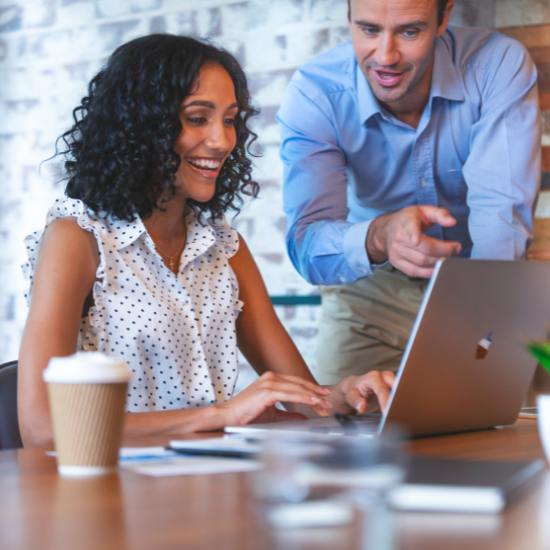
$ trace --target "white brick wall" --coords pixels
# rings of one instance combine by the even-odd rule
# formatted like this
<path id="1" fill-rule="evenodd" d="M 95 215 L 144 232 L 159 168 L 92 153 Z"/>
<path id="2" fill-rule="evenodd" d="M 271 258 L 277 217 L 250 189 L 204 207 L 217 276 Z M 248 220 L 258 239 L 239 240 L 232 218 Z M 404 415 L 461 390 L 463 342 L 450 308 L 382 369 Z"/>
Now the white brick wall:
<path id="1" fill-rule="evenodd" d="M 27 311 L 23 296 L 25 285 L 19 268 L 25 257 L 22 241 L 26 234 L 41 227 L 48 207 L 63 192 L 62 185 L 52 185 L 59 177 L 59 167 L 54 161 L 44 164 L 39 174 L 39 163 L 52 155 L 55 138 L 71 125 L 71 111 L 85 93 L 86 85 L 110 53 L 123 42 L 151 32 L 166 32 L 208 37 L 235 53 L 243 63 L 249 76 L 254 99 L 263 112 L 256 125 L 264 155 L 257 161 L 256 176 L 262 185 L 261 197 L 243 211 L 233 223 L 244 236 L 256 257 L 271 294 L 307 294 L 315 291 L 292 268 L 284 247 L 285 220 L 281 207 L 281 182 L 282 168 L 277 151 L 279 139 L 274 116 L 283 91 L 295 68 L 312 57 L 348 39 L 346 0 L 0 0 L 0 362 L 16 358 Z M 313 364 L 318 309 L 314 307 L 288 308 L 278 308 L 279 314 L 309 363 Z M 488 13 L 476 0 L 462 0 L 463 13 L 478 20 Z"/>
<path id="2" fill-rule="evenodd" d="M 550 0 L 497 0 L 496 5 L 496 26 L 500 28 L 508 27 L 546 24 L 550 23 Z"/>
<path id="3" fill-rule="evenodd" d="M 292 268 L 284 248 L 285 221 L 281 206 L 282 167 L 278 157 L 278 133 L 274 115 L 284 89 L 295 68 L 312 57 L 347 38 L 345 0 L 254 0 L 250 1 L 214 0 L 66 0 L 9 1 L 0 0 L 0 216 L 0 362 L 17 357 L 19 343 L 27 311 L 23 296 L 25 285 L 19 268 L 25 257 L 22 242 L 25 235 L 41 227 L 48 207 L 63 191 L 63 185 L 52 185 L 60 174 L 57 162 L 45 163 L 39 175 L 39 163 L 53 154 L 55 138 L 71 125 L 71 111 L 85 93 L 86 85 L 112 50 L 127 40 L 152 32 L 167 32 L 207 37 L 233 51 L 245 65 L 257 105 L 263 111 L 256 125 L 264 156 L 257 160 L 255 176 L 263 185 L 260 198 L 244 210 L 233 223 L 247 240 L 257 259 L 271 294 L 306 294 L 314 291 Z M 307 308 L 279 308 L 281 317 L 308 359 L 312 363 L 317 309 Z"/>

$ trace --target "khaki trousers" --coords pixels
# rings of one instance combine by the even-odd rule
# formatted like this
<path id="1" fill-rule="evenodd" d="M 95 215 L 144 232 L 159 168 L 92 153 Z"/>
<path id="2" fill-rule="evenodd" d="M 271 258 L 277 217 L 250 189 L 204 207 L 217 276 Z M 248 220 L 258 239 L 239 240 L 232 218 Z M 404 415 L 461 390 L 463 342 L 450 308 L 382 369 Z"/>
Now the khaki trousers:
<path id="1" fill-rule="evenodd" d="M 334 384 L 350 375 L 360 375 L 373 370 L 388 370 L 396 372 L 405 348 L 428 283 L 428 279 L 412 278 L 387 263 L 375 271 L 372 275 L 347 285 L 320 287 L 322 298 L 322 309 L 317 346 L 317 359 L 318 365 L 315 375 L 319 384 Z"/>

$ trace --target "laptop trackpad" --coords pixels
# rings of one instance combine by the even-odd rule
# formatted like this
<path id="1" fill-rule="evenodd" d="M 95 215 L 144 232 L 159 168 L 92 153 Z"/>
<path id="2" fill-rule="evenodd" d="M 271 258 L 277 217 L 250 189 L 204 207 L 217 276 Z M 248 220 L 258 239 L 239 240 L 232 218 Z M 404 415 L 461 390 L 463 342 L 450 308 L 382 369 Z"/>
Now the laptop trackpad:
<path id="1" fill-rule="evenodd" d="M 344 423 L 338 422 L 335 417 L 313 419 L 305 421 L 297 421 L 279 424 L 275 423 L 271 425 L 271 429 L 275 429 L 280 428 L 292 431 L 303 431 L 320 434 L 347 435 L 364 435 L 376 433 L 382 419 L 382 414 L 366 414 L 362 415 L 355 415 L 346 417 L 348 420 Z"/>
<path id="2" fill-rule="evenodd" d="M 318 418 L 301 421 L 289 421 L 260 424 L 251 424 L 244 426 L 229 426 L 224 429 L 229 433 L 253 433 L 258 437 L 260 432 L 303 432 L 315 434 L 350 435 L 371 436 L 377 433 L 382 418 L 382 414 L 365 414 L 346 417 L 349 420 L 343 424 L 334 417 Z"/>
<path id="3" fill-rule="evenodd" d="M 382 414 L 357 414 L 349 417 L 353 422 L 362 423 L 362 424 L 367 423 L 374 423 L 379 424 L 382 419 Z"/>

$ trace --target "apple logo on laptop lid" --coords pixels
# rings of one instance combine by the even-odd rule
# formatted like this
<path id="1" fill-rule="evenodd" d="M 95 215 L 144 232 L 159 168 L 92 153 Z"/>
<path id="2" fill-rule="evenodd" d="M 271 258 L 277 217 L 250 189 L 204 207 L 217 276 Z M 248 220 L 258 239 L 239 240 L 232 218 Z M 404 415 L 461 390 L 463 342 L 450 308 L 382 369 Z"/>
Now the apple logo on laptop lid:
<path id="1" fill-rule="evenodd" d="M 488 353 L 492 340 L 492 333 L 489 333 L 486 338 L 484 338 L 479 341 L 476 353 L 476 359 L 484 359 Z"/>

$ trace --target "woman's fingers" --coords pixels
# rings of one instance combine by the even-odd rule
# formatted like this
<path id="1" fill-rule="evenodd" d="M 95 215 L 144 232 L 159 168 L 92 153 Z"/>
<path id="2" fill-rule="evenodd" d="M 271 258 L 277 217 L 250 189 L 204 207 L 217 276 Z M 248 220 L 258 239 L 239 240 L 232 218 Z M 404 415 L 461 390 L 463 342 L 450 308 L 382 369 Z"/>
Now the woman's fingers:
<path id="1" fill-rule="evenodd" d="M 262 390 L 275 391 L 281 393 L 290 393 L 301 394 L 308 398 L 308 403 L 320 406 L 327 409 L 332 408 L 332 406 L 326 399 L 314 392 L 302 386 L 288 382 L 282 381 L 270 381 L 270 382 L 258 385 Z"/>
<path id="2" fill-rule="evenodd" d="M 372 371 L 367 374 L 356 379 L 352 388 L 345 394 L 346 402 L 351 406 L 359 413 L 365 412 L 367 403 L 367 399 L 369 395 L 375 394 L 380 404 L 382 411 L 385 412 L 391 389 L 395 380 L 395 376 L 392 372 L 388 371 L 381 372 L 377 371 Z"/>
<path id="3" fill-rule="evenodd" d="M 220 406 L 226 416 L 225 425 L 233 424 L 244 425 L 258 418 L 266 417 L 266 412 L 278 402 L 287 402 L 301 404 L 307 406 L 320 416 L 324 417 L 328 416 L 328 410 L 333 406 L 325 398 L 331 392 L 315 384 L 291 375 L 278 375 L 268 371 L 243 391 Z"/>
<path id="4" fill-rule="evenodd" d="M 325 398 L 331 392 L 313 383 L 291 375 L 280 375 L 269 372 L 264 374 L 249 387 L 226 403 L 223 407 L 230 410 L 230 415 L 236 418 L 239 424 L 243 425 L 253 421 L 274 421 L 275 417 L 279 419 L 294 419 L 299 417 L 273 413 L 274 405 L 278 402 L 285 402 L 306 405 L 322 417 L 327 417 L 332 406 Z M 348 379 L 345 386 L 352 386 L 345 394 L 345 402 L 359 413 L 365 412 L 369 395 L 376 395 L 383 411 L 385 412 L 391 389 L 395 381 L 395 375 L 388 371 L 373 371 L 365 375 Z"/>
<path id="5" fill-rule="evenodd" d="M 384 381 L 390 388 L 390 389 L 393 388 L 394 382 L 395 384 L 396 377 L 395 373 L 394 373 L 390 371 L 381 371 L 381 375 Z"/>
<path id="6" fill-rule="evenodd" d="M 280 375 L 270 372 L 265 374 L 261 376 L 271 375 L 274 377 L 287 380 L 287 381 L 295 383 L 305 387 L 314 392 L 318 394 L 323 396 L 327 396 L 331 394 L 330 390 L 312 382 L 306 380 L 297 376 L 289 375 Z"/>
<path id="7" fill-rule="evenodd" d="M 377 397 L 381 408 L 383 413 L 385 413 L 391 389 L 391 388 L 385 381 L 379 371 L 373 371 L 368 375 L 370 375 L 369 380 L 370 388 Z"/>
<path id="8" fill-rule="evenodd" d="M 348 391 L 345 397 L 347 404 L 351 406 L 357 413 L 362 414 L 366 409 L 367 403 L 367 399 L 360 392 L 356 387 L 355 387 Z"/>
<path id="9" fill-rule="evenodd" d="M 307 416 L 300 413 L 290 412 L 279 409 L 274 406 L 266 407 L 265 411 L 255 418 L 251 423 L 260 423 L 275 422 L 286 421 L 307 420 Z"/>
<path id="10" fill-rule="evenodd" d="M 329 415 L 327 411 L 331 406 L 329 403 L 327 408 L 322 402 L 315 402 L 319 398 L 314 398 L 301 392 L 281 391 L 274 389 L 264 390 L 265 407 L 273 405 L 278 402 L 291 402 L 305 405 L 312 409 L 321 416 L 325 417 Z"/>
<path id="11" fill-rule="evenodd" d="M 271 387 L 262 389 L 261 391 L 265 392 L 266 399 L 274 404 L 279 401 L 282 402 L 287 402 L 300 403 L 306 405 L 321 416 L 328 416 L 328 411 L 332 408 L 332 404 L 315 395 L 311 395 L 310 393 L 301 391 L 291 386 L 287 386 L 283 384 L 278 384 Z"/>
<path id="12" fill-rule="evenodd" d="M 317 406 L 322 409 L 328 410 L 333 406 L 321 395 L 315 389 L 315 385 L 310 383 L 305 384 L 301 384 L 299 377 L 293 377 L 281 376 L 270 373 L 271 377 L 263 375 L 255 384 L 260 388 L 272 391 L 294 393 L 301 393 L 309 398 L 305 404 Z"/>

